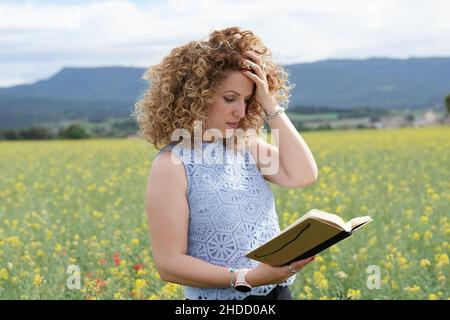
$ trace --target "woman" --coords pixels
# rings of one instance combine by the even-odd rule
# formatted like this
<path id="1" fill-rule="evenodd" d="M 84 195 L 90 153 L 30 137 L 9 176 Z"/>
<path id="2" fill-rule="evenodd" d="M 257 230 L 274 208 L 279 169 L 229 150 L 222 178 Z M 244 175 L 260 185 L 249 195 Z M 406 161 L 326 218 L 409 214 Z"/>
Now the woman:
<path id="1" fill-rule="evenodd" d="M 208 41 L 194 41 L 176 48 L 157 65 L 149 68 L 143 77 L 152 84 L 134 107 L 140 135 L 160 150 L 152 164 L 146 195 L 149 227 L 155 265 L 162 280 L 184 285 L 185 299 L 292 299 L 288 286 L 293 283 L 296 273 L 315 258 L 310 258 L 279 267 L 274 267 L 248 259 L 244 254 L 280 233 L 273 194 L 267 181 L 286 187 L 299 188 L 312 184 L 317 180 L 317 167 L 308 147 L 279 105 L 288 101 L 287 73 L 280 66 L 270 61 L 270 50 L 250 31 L 234 27 L 211 32 Z M 278 147 L 268 143 L 256 135 L 264 125 L 264 121 L 270 126 L 272 134 L 279 137 Z M 180 130 L 186 144 L 179 145 Z M 268 156 L 269 161 L 260 155 Z"/>

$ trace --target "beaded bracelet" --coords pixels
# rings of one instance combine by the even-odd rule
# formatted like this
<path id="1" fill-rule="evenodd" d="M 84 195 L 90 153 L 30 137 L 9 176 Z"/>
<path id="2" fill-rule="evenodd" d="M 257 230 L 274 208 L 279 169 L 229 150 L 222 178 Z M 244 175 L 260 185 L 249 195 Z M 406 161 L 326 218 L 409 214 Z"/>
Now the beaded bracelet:
<path id="1" fill-rule="evenodd" d="M 237 270 L 233 268 L 228 268 L 229 271 L 231 275 L 230 286 L 232 288 L 234 288 L 234 286 L 233 282 L 234 278 L 233 273 Z"/>
<path id="2" fill-rule="evenodd" d="M 264 122 L 269 123 L 271 119 L 272 119 L 278 115 L 284 112 L 285 112 L 286 108 L 279 107 L 278 109 L 273 112 L 269 115 L 265 112 Z"/>

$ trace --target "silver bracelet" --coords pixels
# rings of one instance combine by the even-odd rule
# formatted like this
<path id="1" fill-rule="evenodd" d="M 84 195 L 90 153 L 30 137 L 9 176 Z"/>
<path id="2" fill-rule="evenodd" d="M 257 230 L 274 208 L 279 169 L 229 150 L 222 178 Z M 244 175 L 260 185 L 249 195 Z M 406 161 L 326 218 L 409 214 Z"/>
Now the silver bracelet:
<path id="1" fill-rule="evenodd" d="M 273 112 L 269 115 L 265 112 L 264 122 L 268 123 L 275 117 L 284 112 L 285 112 L 286 108 L 279 107 L 278 109 Z"/>

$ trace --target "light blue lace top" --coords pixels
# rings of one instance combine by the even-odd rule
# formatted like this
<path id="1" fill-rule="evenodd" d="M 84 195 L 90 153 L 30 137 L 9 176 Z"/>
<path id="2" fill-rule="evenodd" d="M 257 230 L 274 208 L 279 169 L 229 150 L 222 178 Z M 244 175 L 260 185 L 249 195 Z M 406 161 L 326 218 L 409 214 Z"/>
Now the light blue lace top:
<path id="1" fill-rule="evenodd" d="M 258 262 L 245 257 L 246 253 L 269 240 L 280 232 L 278 217 L 276 213 L 273 193 L 257 167 L 249 150 L 244 148 L 237 154 L 223 145 L 222 140 L 216 142 L 203 142 L 201 148 L 189 149 L 183 147 L 181 143 L 172 143 L 166 146 L 158 152 L 157 156 L 167 150 L 171 150 L 184 165 L 188 184 L 187 191 L 187 198 L 189 207 L 188 254 L 189 255 L 216 265 L 237 268 L 252 268 L 258 265 Z M 232 288 L 203 288 L 184 286 L 185 298 L 195 300 L 204 299 L 213 300 L 243 299 L 249 295 L 267 295 L 276 285 L 266 285 L 253 288 L 249 293 L 241 293 Z M 295 279 L 295 275 L 279 285 L 284 286 L 292 284 Z"/>

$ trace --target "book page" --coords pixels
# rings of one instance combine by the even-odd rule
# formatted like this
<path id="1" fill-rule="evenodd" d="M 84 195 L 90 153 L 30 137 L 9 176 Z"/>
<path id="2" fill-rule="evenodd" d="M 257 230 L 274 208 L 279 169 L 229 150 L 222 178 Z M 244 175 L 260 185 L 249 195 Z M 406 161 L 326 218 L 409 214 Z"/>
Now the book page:
<path id="1" fill-rule="evenodd" d="M 353 231 L 357 229 L 367 223 L 373 220 L 370 216 L 360 216 L 362 217 L 357 217 L 350 220 L 347 224 L 350 229 L 351 230 Z"/>
<path id="2" fill-rule="evenodd" d="M 315 209 L 314 208 L 315 211 L 313 215 L 316 219 L 326 222 L 330 223 L 335 226 L 345 230 L 348 231 L 347 228 L 345 221 L 339 216 L 338 215 Z"/>
<path id="3" fill-rule="evenodd" d="M 309 218 L 315 218 L 315 219 L 330 223 L 330 224 L 334 225 L 339 228 L 348 231 L 348 227 L 345 222 L 342 218 L 334 214 L 329 213 L 321 210 L 315 209 L 311 209 L 310 211 L 298 219 L 293 223 L 289 226 L 284 229 L 281 233 L 283 233 L 289 230 L 293 227 L 299 224 L 305 220 Z"/>

